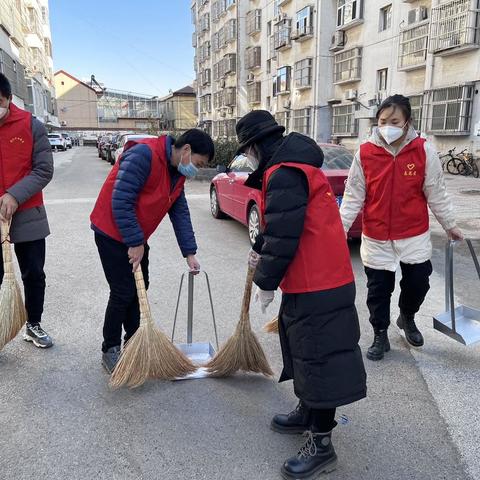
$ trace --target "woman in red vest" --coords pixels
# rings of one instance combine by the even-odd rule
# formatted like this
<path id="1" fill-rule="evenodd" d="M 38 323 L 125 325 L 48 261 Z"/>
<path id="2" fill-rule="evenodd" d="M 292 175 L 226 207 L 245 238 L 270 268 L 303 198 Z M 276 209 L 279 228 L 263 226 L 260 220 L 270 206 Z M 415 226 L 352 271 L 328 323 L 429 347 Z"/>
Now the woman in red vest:
<path id="1" fill-rule="evenodd" d="M 195 128 L 187 131 L 176 140 L 169 136 L 164 136 L 128 142 L 119 160 L 109 174 L 101 190 L 90 219 L 101 261 L 110 289 L 110 294 L 104 320 L 102 352 L 102 362 L 108 373 L 112 372 L 120 356 L 122 327 L 125 331 L 125 342 L 133 335 L 139 326 L 140 314 L 133 272 L 140 266 L 148 289 L 148 240 L 168 212 L 180 249 L 191 271 L 200 269 L 196 257 L 197 246 L 184 189 L 185 178 L 195 176 L 198 167 L 204 166 L 214 157 L 214 145 L 208 134 Z"/>
<path id="2" fill-rule="evenodd" d="M 249 263 L 256 266 L 254 281 L 258 287 L 256 297 L 264 311 L 272 301 L 278 286 L 282 291 L 282 302 L 279 315 L 279 330 L 284 366 L 280 381 L 293 379 L 295 394 L 300 400 L 295 410 L 287 415 L 279 414 L 272 419 L 270 428 L 279 433 L 296 434 L 308 431 L 308 439 L 297 455 L 285 461 L 281 471 L 285 479 L 307 478 L 335 469 L 337 457 L 331 441 L 336 407 L 354 402 L 366 397 L 366 376 L 361 353 L 358 343 L 360 335 L 358 318 L 355 306 L 355 286 L 348 248 L 334 195 L 322 170 L 323 152 L 312 139 L 297 133 L 283 137 L 284 128 L 277 123 L 268 111 L 252 111 L 237 123 L 237 134 L 240 144 L 239 152 L 245 152 L 256 169 L 247 180 L 246 185 L 263 190 L 262 216 L 264 220 L 263 236 L 256 241 L 257 254 L 250 254 Z"/>
<path id="3" fill-rule="evenodd" d="M 399 302 L 400 314 L 397 320 L 398 327 L 404 331 L 407 340 L 413 347 L 423 346 L 424 341 L 414 319 L 429 289 L 429 277 L 432 272 L 431 257 L 432 249 L 429 227 L 429 207 L 450 238 L 456 240 L 463 239 L 462 233 L 456 226 L 452 205 L 447 195 L 441 164 L 433 146 L 418 136 L 412 125 L 410 100 L 402 95 L 395 95 L 386 99 L 379 108 L 377 115 L 378 124 L 369 140 L 362 144 L 354 159 L 349 174 L 341 209 L 344 231 L 348 231 L 359 213 L 363 208 L 363 227 L 361 255 L 368 281 L 367 303 L 374 332 L 374 340 L 366 355 L 371 360 L 381 360 L 390 349 L 387 331 L 390 324 L 390 300 L 395 284 L 395 272 L 400 264 L 402 273 L 401 288 Z"/>

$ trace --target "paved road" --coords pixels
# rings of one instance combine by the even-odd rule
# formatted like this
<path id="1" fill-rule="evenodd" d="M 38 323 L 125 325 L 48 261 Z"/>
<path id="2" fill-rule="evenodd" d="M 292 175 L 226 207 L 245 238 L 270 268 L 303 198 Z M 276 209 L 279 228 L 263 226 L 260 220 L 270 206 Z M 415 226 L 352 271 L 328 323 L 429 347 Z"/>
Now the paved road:
<path id="1" fill-rule="evenodd" d="M 290 384 L 247 374 L 221 380 L 211 379 L 174 382 L 152 382 L 136 390 L 111 391 L 107 385 L 108 378 L 100 364 L 101 326 L 108 292 L 89 227 L 88 216 L 109 166 L 96 157 L 94 148 L 85 147 L 55 154 L 56 176 L 45 195 L 53 234 L 48 241 L 47 266 L 48 284 L 44 326 L 56 338 L 55 348 L 41 352 L 17 338 L 0 352 L 0 479 L 165 480 L 189 479 L 278 480 L 280 463 L 300 446 L 301 438 L 272 433 L 267 426 L 273 413 L 289 410 L 296 403 Z M 383 363 L 366 363 L 369 376 L 369 399 L 338 410 L 349 418 L 348 424 L 336 428 L 334 442 L 340 458 L 339 469 L 328 477 L 335 480 L 480 479 L 479 453 L 479 347 L 467 349 L 431 330 L 431 314 L 441 308 L 442 276 L 436 272 L 432 278 L 433 289 L 420 319 L 426 333 L 427 347 L 414 353 L 393 327 L 391 334 L 393 350 Z M 228 338 L 237 322 L 249 245 L 245 229 L 232 220 L 216 221 L 209 215 L 208 185 L 194 182 L 186 187 L 200 248 L 199 259 L 211 277 L 221 343 Z M 156 321 L 168 333 L 171 329 L 180 273 L 186 268 L 167 219 L 152 239 L 150 299 Z M 209 317 L 206 291 L 200 282 L 196 289 L 194 340 L 205 341 L 214 339 Z M 266 319 L 254 304 L 250 317 L 277 375 L 280 371 L 281 359 L 277 337 L 259 332 Z M 358 280 L 358 305 L 362 326 L 362 349 L 368 346 L 372 338 L 364 304 L 365 282 L 356 245 L 351 245 L 352 257 Z M 185 339 L 186 311 L 184 303 L 180 313 L 180 340 Z"/>

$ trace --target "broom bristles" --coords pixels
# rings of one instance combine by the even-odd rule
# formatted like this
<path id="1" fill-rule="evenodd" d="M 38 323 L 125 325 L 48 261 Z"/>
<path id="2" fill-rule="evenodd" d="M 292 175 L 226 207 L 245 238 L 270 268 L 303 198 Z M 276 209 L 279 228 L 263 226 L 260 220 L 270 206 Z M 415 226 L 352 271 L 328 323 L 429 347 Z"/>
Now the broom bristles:
<path id="1" fill-rule="evenodd" d="M 141 316 L 140 326 L 124 347 L 119 360 L 111 376 L 109 384 L 113 389 L 125 386 L 132 388 L 139 387 L 149 379 L 171 380 L 193 373 L 197 368 L 182 352 L 178 350 L 168 338 L 155 324 L 152 319 L 142 275 L 140 268 L 135 273 Z"/>
<path id="2" fill-rule="evenodd" d="M 267 333 L 279 333 L 278 316 L 277 316 L 275 317 L 264 325 L 263 330 Z"/>
<path id="3" fill-rule="evenodd" d="M 210 376 L 219 377 L 229 376 L 238 371 L 260 373 L 266 376 L 273 376 L 273 373 L 263 350 L 256 336 L 252 330 L 249 316 L 249 312 L 254 270 L 249 267 L 242 306 L 241 316 L 234 333 L 230 338 L 222 347 L 211 361 L 206 366 Z"/>

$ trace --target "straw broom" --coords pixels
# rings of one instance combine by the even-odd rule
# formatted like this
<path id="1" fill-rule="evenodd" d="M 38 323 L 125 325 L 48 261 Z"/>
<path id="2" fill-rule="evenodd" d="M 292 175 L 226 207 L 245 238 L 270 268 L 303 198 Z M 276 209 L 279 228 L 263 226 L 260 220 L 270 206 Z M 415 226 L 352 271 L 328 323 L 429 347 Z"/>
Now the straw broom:
<path id="1" fill-rule="evenodd" d="M 273 376 L 273 373 L 266 358 L 263 350 L 251 327 L 249 315 L 249 311 L 254 273 L 255 269 L 249 266 L 248 269 L 240 319 L 233 335 L 218 352 L 215 356 L 206 366 L 210 375 L 216 377 L 222 377 L 231 375 L 238 371 L 260 373 L 267 376 Z"/>
<path id="2" fill-rule="evenodd" d="M 279 333 L 278 316 L 277 316 L 275 317 L 264 325 L 263 330 L 268 333 Z"/>
<path id="3" fill-rule="evenodd" d="M 9 222 L 1 222 L 1 237 L 4 275 L 0 290 L 0 350 L 18 334 L 27 320 L 27 315 L 22 297 L 20 288 L 16 280 L 13 266 L 11 248 L 9 240 Z"/>
<path id="4" fill-rule="evenodd" d="M 111 376 L 110 387 L 117 388 L 124 386 L 134 388 L 142 385 L 148 379 L 155 379 L 170 380 L 181 377 L 194 372 L 197 368 L 183 353 L 178 350 L 168 338 L 154 323 L 147 297 L 142 271 L 140 267 L 134 273 L 141 316 L 139 328 L 126 344 L 122 352 L 119 360 Z"/>

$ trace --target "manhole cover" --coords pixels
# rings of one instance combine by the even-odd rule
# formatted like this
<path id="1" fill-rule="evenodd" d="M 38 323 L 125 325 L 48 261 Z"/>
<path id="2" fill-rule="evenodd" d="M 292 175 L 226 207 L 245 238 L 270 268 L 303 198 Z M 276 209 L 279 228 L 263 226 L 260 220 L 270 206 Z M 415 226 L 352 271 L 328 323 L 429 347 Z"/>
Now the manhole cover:
<path id="1" fill-rule="evenodd" d="M 480 195 L 480 190 L 474 189 L 470 189 L 472 190 L 461 190 L 460 192 L 461 194 L 470 195 Z"/>

